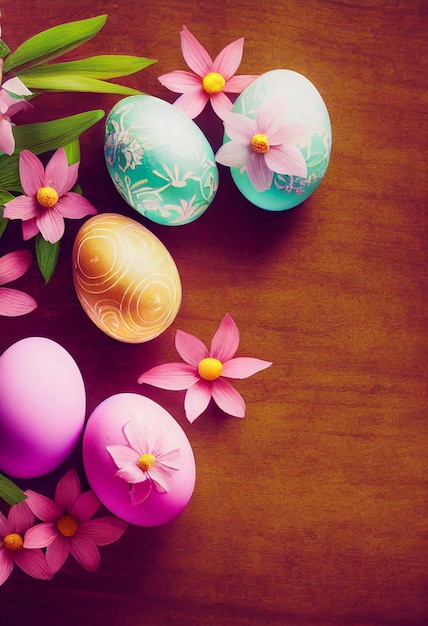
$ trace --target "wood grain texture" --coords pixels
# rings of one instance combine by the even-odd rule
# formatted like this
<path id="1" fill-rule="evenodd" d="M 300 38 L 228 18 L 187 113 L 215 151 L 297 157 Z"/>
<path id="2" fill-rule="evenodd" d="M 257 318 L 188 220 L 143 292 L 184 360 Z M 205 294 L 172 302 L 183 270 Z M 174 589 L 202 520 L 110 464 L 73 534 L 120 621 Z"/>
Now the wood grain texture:
<path id="1" fill-rule="evenodd" d="M 119 543 L 101 549 L 101 568 L 95 575 L 84 571 L 71 558 L 51 582 L 33 580 L 17 570 L 0 590 L 1 624 L 142 626 L 155 624 L 275 626 L 420 626 L 428 621 L 426 593 L 427 525 L 425 356 L 426 352 L 426 156 L 427 66 L 426 43 L 427 7 L 425 0 L 287 0 L 230 0 L 96 1 L 32 0 L 2 0 L 2 36 L 12 49 L 33 33 L 62 22 L 109 13 L 102 33 L 75 53 L 75 57 L 112 52 L 157 57 L 158 63 L 122 82 L 172 102 L 175 96 L 160 85 L 157 76 L 174 69 L 185 69 L 178 37 L 183 23 L 215 54 L 236 38 L 246 37 L 240 73 L 259 73 L 278 68 L 294 69 L 308 77 L 322 94 L 331 115 L 334 145 L 329 168 L 320 188 L 303 205 L 284 213 L 268 213 L 249 204 L 239 193 L 225 167 L 220 170 L 220 188 L 212 205 L 198 221 L 174 229 L 144 222 L 167 246 L 178 266 L 183 286 L 183 304 L 171 329 L 145 345 L 124 345 L 102 334 L 85 315 L 76 298 L 71 277 L 71 247 L 80 222 L 68 221 L 58 271 L 46 286 L 35 267 L 15 284 L 35 296 L 40 307 L 27 317 L 0 320 L 0 351 L 25 336 L 42 334 L 61 343 L 79 363 L 87 386 L 88 415 L 107 395 L 127 391 L 146 394 L 171 412 L 188 434 L 197 461 L 197 483 L 192 501 L 179 518 L 159 528 L 130 527 Z M 185 421 L 182 394 L 137 385 L 137 376 L 153 365 L 176 360 L 173 335 L 178 328 L 195 334 L 208 343 L 226 311 L 231 313 L 241 330 L 240 354 L 273 361 L 273 367 L 235 385 L 248 402 L 244 421 L 225 416 L 212 405 L 192 426 Z M 103 123 L 83 135 L 80 181 L 85 194 L 99 209 L 138 218 L 113 189 L 103 159 Z M 111 109 L 117 96 L 40 95 L 26 121 L 49 119 L 93 108 Z M 82 473 L 80 449 L 56 473 L 24 485 L 50 494 L 58 477 L 72 465 Z M 222 144 L 222 124 L 208 109 L 197 120 L 215 150 Z M 22 247 L 19 224 L 12 224 L 0 242 L 0 254 Z"/>

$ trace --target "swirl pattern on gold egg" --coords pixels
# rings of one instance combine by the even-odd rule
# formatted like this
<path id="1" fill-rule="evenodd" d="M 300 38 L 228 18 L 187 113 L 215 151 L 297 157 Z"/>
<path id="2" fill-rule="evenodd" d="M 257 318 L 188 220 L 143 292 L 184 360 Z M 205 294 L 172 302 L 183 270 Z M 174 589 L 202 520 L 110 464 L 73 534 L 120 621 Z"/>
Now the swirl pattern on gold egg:
<path id="1" fill-rule="evenodd" d="M 73 249 L 73 279 L 77 295 L 83 308 L 92 321 L 108 335 L 121 341 L 132 343 L 145 342 L 161 334 L 174 320 L 181 304 L 181 283 L 177 268 L 169 252 L 156 236 L 139 223 L 121 215 L 108 213 L 94 216 L 83 225 L 77 234 Z"/>

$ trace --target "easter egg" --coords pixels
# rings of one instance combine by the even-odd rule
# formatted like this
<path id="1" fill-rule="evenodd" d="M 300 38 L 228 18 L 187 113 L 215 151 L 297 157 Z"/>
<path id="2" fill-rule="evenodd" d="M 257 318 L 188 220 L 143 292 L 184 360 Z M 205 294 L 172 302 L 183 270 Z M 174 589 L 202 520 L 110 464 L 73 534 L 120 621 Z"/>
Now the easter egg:
<path id="1" fill-rule="evenodd" d="M 63 462 L 77 443 L 83 429 L 86 407 L 86 397 L 84 384 L 79 368 L 70 354 L 59 344 L 47 338 L 41 337 L 29 337 L 12 344 L 0 357 L 0 470 L 14 477 L 21 478 L 32 478 L 41 476 L 53 470 Z"/>
<path id="2" fill-rule="evenodd" d="M 322 181 L 329 162 L 332 140 L 332 135 L 329 115 L 323 99 L 312 83 L 304 76 L 294 71 L 283 69 L 269 71 L 261 75 L 242 92 L 233 105 L 232 112 L 240 114 L 252 119 L 256 119 L 257 111 L 270 99 L 280 99 L 283 103 L 283 114 L 275 122 L 276 129 L 281 122 L 288 124 L 297 122 L 305 124 L 305 137 L 296 143 L 306 161 L 307 173 L 305 177 L 284 173 L 274 173 L 270 188 L 263 191 L 258 191 L 248 176 L 246 168 L 238 167 L 231 167 L 232 178 L 243 195 L 256 206 L 270 211 L 280 211 L 292 208 L 301 203 L 312 194 Z M 224 141 L 231 139 L 225 134 Z M 261 153 L 257 158 L 264 158 Z"/>
<path id="3" fill-rule="evenodd" d="M 146 228 L 134 220 L 118 214 L 97 214 L 85 222 L 76 235 L 72 253 L 72 267 L 75 290 L 82 307 L 92 321 L 109 336 L 122 342 L 137 343 L 149 341 L 163 332 L 173 322 L 180 307 L 182 294 L 180 277 L 173 258 L 159 239 Z"/>
<path id="4" fill-rule="evenodd" d="M 193 221 L 203 214 L 214 198 L 218 185 L 218 172 L 213 152 L 205 136 L 196 124 L 180 110 L 164 100 L 149 95 L 135 95 L 123 99 L 114 106 L 107 118 L 104 150 L 107 168 L 116 188 L 127 203 L 148 219 L 163 225 L 182 225 Z"/>
<path id="5" fill-rule="evenodd" d="M 194 491 L 196 470 L 193 452 L 187 436 L 176 420 L 164 409 L 151 399 L 135 393 L 121 393 L 109 397 L 98 405 L 88 419 L 83 438 L 83 462 L 86 475 L 92 490 L 105 507 L 117 516 L 130 523 L 143 526 L 161 525 L 175 518 L 187 505 Z M 120 474 L 117 459 L 126 458 L 128 464 L 126 474 Z M 142 494 L 136 503 L 131 497 L 131 489 L 142 489 Z M 156 481 L 156 471 L 160 471 L 165 481 L 160 491 Z M 142 465 L 141 461 L 151 456 L 152 465 Z"/>

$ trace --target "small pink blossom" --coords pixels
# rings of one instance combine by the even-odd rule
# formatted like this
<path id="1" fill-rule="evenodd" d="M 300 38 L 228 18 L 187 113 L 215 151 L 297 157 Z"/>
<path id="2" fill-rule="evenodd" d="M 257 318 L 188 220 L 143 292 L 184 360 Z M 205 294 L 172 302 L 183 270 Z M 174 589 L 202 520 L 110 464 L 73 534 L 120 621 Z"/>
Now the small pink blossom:
<path id="1" fill-rule="evenodd" d="M 27 537 L 36 520 L 34 515 L 27 506 L 26 501 L 11 506 L 7 518 L 0 511 L 0 585 L 2 585 L 9 577 L 15 565 L 34 578 L 45 579 L 51 579 L 53 575 L 49 568 L 44 554 L 41 549 L 35 547 L 28 544 Z"/>
<path id="2" fill-rule="evenodd" d="M 82 567 L 89 571 L 96 571 L 100 563 L 100 556 L 98 546 L 104 546 L 113 543 L 121 537 L 127 528 L 127 523 L 113 516 L 109 516 L 91 519 L 100 507 L 100 503 L 91 490 L 82 493 L 78 476 L 76 470 L 70 470 L 59 481 L 56 488 L 54 501 L 31 490 L 26 491 L 28 508 L 43 522 L 29 530 L 26 536 L 27 546 L 33 548 L 46 548 L 46 559 L 51 571 L 55 573 L 61 568 L 70 552 Z"/>
<path id="3" fill-rule="evenodd" d="M 231 141 L 224 143 L 216 153 L 216 161 L 226 166 L 240 168 L 241 172 L 246 171 L 249 179 L 257 190 L 261 192 L 269 189 L 272 183 L 274 173 L 307 178 L 307 167 L 305 159 L 301 151 L 296 144 L 305 138 L 307 131 L 307 126 L 301 122 L 290 122 L 284 121 L 284 100 L 273 98 L 268 100 L 258 109 L 255 119 L 248 118 L 244 115 L 230 112 L 224 119 L 225 131 Z"/>
<path id="4" fill-rule="evenodd" d="M 123 431 L 129 445 L 117 445 L 105 446 L 118 468 L 116 475 L 131 485 L 130 496 L 132 506 L 138 505 L 143 502 L 150 494 L 153 485 L 158 493 L 167 493 L 169 489 L 168 481 L 173 471 L 179 470 L 182 465 L 182 457 L 180 448 L 169 448 L 167 442 L 167 434 L 161 434 L 154 437 L 146 425 L 139 419 L 135 418 L 124 425 Z"/>
<path id="5" fill-rule="evenodd" d="M 185 411 L 187 419 L 192 422 L 206 409 L 212 396 L 215 402 L 224 412 L 237 417 L 244 417 L 246 405 L 242 397 L 224 378 L 241 379 L 246 378 L 272 365 L 273 363 L 250 357 L 234 357 L 239 345 L 239 331 L 232 317 L 228 313 L 222 321 L 214 336 L 209 350 L 201 340 L 194 336 L 180 330 L 176 331 L 175 344 L 176 348 L 185 363 L 171 363 L 158 366 L 151 369 L 139 377 L 138 382 L 169 390 L 187 390 L 185 398 Z"/>
<path id="6" fill-rule="evenodd" d="M 13 124 L 11 120 L 12 116 L 23 110 L 31 107 L 30 103 L 25 100 L 24 96 L 32 95 L 19 78 L 15 77 L 6 81 L 2 86 L 0 90 L 0 153 L 4 153 L 10 156 L 15 151 L 15 141 L 12 130 Z M 0 82 L 1 78 L 2 63 L 0 64 Z"/>
<path id="7" fill-rule="evenodd" d="M 20 154 L 19 162 L 20 178 L 25 195 L 18 196 L 5 204 L 4 217 L 22 220 L 23 238 L 27 240 L 40 232 L 44 238 L 51 243 L 59 241 L 64 233 L 65 227 L 64 218 L 71 218 L 78 219 L 87 215 L 92 215 L 98 212 L 90 202 L 78 193 L 70 191 L 77 181 L 79 162 L 69 166 L 64 148 L 60 148 L 52 156 L 45 169 L 38 157 L 28 150 L 23 150 Z"/>
<path id="8" fill-rule="evenodd" d="M 36 301 L 29 295 L 19 290 L 3 287 L 1 286 L 22 276 L 29 269 L 32 260 L 31 253 L 27 250 L 22 250 L 11 252 L 0 258 L 0 315 L 12 317 L 23 315 L 33 311 L 37 306 Z"/>
<path id="9" fill-rule="evenodd" d="M 222 119 L 232 107 L 232 103 L 226 93 L 240 93 L 258 77 L 254 75 L 236 75 L 235 73 L 241 62 L 243 52 L 244 38 L 239 39 L 226 46 L 213 61 L 207 51 L 184 25 L 180 33 L 182 54 L 191 72 L 176 69 L 157 78 L 161 83 L 172 91 L 183 94 L 173 103 L 192 119 L 200 114 L 209 100 L 216 114 Z"/>

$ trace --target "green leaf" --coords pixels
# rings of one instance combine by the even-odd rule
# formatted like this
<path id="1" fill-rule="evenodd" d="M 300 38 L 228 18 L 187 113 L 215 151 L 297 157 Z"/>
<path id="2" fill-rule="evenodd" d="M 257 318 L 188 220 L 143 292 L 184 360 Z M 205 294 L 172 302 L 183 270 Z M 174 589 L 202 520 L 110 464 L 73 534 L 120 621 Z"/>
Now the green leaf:
<path id="1" fill-rule="evenodd" d="M 43 76 L 28 76 L 24 77 L 21 73 L 19 77 L 29 89 L 42 90 L 50 90 L 66 92 L 106 93 L 124 95 L 139 95 L 143 92 L 132 88 L 84 76 L 65 74 L 55 74 L 51 73 Z"/>
<path id="2" fill-rule="evenodd" d="M 68 164 L 71 165 L 80 161 L 80 146 L 79 139 L 76 140 L 64 146 L 65 151 L 67 158 Z"/>
<path id="3" fill-rule="evenodd" d="M 75 61 L 46 65 L 40 65 L 18 73 L 19 78 L 26 84 L 28 77 L 39 78 L 52 74 L 57 75 L 73 75 L 77 76 L 101 79 L 110 79 L 129 75 L 137 72 L 158 61 L 157 60 L 134 56 L 124 55 L 100 55 Z"/>
<path id="4" fill-rule="evenodd" d="M 0 57 L 3 58 L 8 54 L 10 53 L 10 50 L 6 43 L 2 40 L 0 38 Z"/>
<path id="5" fill-rule="evenodd" d="M 60 241 L 52 244 L 43 238 L 40 233 L 37 234 L 35 245 L 35 250 L 37 262 L 41 273 L 45 280 L 45 285 L 49 282 L 55 271 L 58 260 L 60 249 Z"/>
<path id="6" fill-rule="evenodd" d="M 34 66 L 48 61 L 76 48 L 95 36 L 104 25 L 108 15 L 102 15 L 96 17 L 78 21 L 65 23 L 46 30 L 34 36 L 27 40 L 6 58 L 4 65 L 4 73 L 17 68 Z"/>
<path id="7" fill-rule="evenodd" d="M 21 489 L 10 480 L 4 476 L 5 475 L 0 474 L 0 497 L 4 500 L 10 505 L 16 504 L 26 499 L 27 497 Z"/>
<path id="8" fill-rule="evenodd" d="M 104 110 L 94 110 L 51 121 L 17 126 L 13 128 L 15 139 L 15 153 L 10 156 L 4 155 L 0 156 L 0 189 L 22 192 L 19 176 L 19 153 L 25 149 L 31 150 L 34 154 L 39 154 L 57 149 L 74 141 L 84 132 L 104 116 Z"/>

